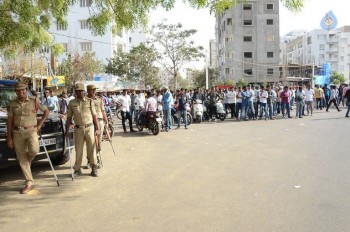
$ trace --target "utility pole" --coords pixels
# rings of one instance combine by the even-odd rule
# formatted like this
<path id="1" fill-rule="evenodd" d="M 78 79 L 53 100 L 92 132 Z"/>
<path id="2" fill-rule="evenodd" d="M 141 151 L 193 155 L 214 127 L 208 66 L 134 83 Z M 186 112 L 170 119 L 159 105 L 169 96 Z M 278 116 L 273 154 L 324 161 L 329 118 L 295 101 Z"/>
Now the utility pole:
<path id="1" fill-rule="evenodd" d="M 208 91 L 209 87 L 209 79 L 208 64 L 208 52 L 206 55 L 205 63 L 206 77 L 206 88 Z"/>

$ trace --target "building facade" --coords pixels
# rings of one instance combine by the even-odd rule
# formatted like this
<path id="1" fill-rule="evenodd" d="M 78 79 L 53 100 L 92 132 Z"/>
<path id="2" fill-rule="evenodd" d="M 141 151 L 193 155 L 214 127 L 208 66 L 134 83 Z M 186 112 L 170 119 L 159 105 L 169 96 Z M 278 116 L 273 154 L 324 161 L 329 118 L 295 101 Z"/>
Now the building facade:
<path id="1" fill-rule="evenodd" d="M 85 52 L 94 52 L 97 58 L 105 64 L 109 58 L 113 57 L 114 51 L 119 52 L 126 52 L 128 44 L 128 35 L 127 31 L 123 30 L 118 31 L 116 35 L 112 34 L 112 30 L 107 30 L 105 34 L 101 36 L 94 36 L 91 31 L 91 28 L 87 20 L 90 16 L 90 12 L 93 6 L 93 1 L 89 0 L 78 0 L 69 10 L 67 17 L 68 26 L 66 27 L 57 23 L 53 23 L 50 30 L 54 37 L 54 43 L 62 44 L 65 49 L 65 54 L 59 57 L 57 61 L 60 62 L 69 55 L 77 53 L 82 54 Z"/>
<path id="2" fill-rule="evenodd" d="M 281 55 L 286 57 L 282 64 L 284 66 L 296 65 L 311 66 L 309 65 L 321 66 L 326 63 L 330 63 L 332 71 L 337 71 L 345 76 L 345 80 L 349 81 L 350 72 L 349 68 L 350 62 L 350 48 L 348 44 L 350 41 L 350 26 L 345 26 L 332 31 L 326 31 L 321 29 L 317 29 L 304 33 L 303 35 L 296 38 L 285 43 L 286 49 L 285 54 Z"/>
<path id="3" fill-rule="evenodd" d="M 279 0 L 247 0 L 245 3 L 239 4 L 232 8 L 228 9 L 216 17 L 216 34 L 218 57 L 218 68 L 220 78 L 224 80 L 232 80 L 236 82 L 243 79 L 247 82 L 253 83 L 274 82 L 279 82 L 279 4 Z"/>

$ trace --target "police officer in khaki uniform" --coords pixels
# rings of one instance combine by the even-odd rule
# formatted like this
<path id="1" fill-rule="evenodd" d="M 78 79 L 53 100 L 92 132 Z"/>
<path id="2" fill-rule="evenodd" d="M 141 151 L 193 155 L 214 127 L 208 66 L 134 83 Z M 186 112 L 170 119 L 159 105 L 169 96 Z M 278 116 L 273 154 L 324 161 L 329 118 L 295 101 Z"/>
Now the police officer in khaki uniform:
<path id="1" fill-rule="evenodd" d="M 39 151 L 38 133 L 49 114 L 49 109 L 45 106 L 41 105 L 39 100 L 35 97 L 28 97 L 26 84 L 19 82 L 15 86 L 15 90 L 17 98 L 9 103 L 8 119 L 7 124 L 7 144 L 10 149 L 14 148 L 21 168 L 26 180 L 26 186 L 19 192 L 22 194 L 27 193 L 34 188 L 34 182 L 31 170 L 31 163 Z M 37 110 L 44 112 L 39 122 L 37 120 Z M 13 131 L 13 137 L 11 136 Z"/>
<path id="2" fill-rule="evenodd" d="M 108 121 L 103 102 L 101 97 L 96 96 L 96 91 L 97 87 L 94 85 L 88 85 L 87 88 L 87 97 L 92 100 L 95 105 L 96 113 L 99 124 L 99 129 L 100 127 L 101 131 L 102 132 L 105 125 L 108 125 Z M 100 146 L 102 141 L 103 133 L 100 133 L 100 135 L 98 136 L 98 140 L 99 148 L 97 149 L 100 149 Z M 100 165 L 98 162 L 98 167 L 100 167 Z M 100 157 L 96 157 L 99 159 L 100 159 Z M 87 166 L 89 167 L 89 162 Z"/>
<path id="3" fill-rule="evenodd" d="M 100 129 L 96 115 L 95 105 L 92 100 L 84 96 L 84 86 L 81 82 L 75 85 L 75 90 L 76 98 L 70 101 L 68 106 L 67 117 L 67 121 L 66 136 L 68 139 L 69 133 L 69 128 L 71 124 L 73 117 L 75 125 L 74 134 L 75 143 L 76 159 L 74 167 L 74 177 L 81 175 L 81 167 L 83 155 L 83 151 L 84 141 L 86 142 L 87 154 L 89 160 L 92 166 L 92 170 L 91 175 L 97 178 L 98 174 L 97 171 L 96 150 L 96 146 L 94 136 L 94 124 L 96 128 L 95 134 L 98 135 L 100 134 Z"/>

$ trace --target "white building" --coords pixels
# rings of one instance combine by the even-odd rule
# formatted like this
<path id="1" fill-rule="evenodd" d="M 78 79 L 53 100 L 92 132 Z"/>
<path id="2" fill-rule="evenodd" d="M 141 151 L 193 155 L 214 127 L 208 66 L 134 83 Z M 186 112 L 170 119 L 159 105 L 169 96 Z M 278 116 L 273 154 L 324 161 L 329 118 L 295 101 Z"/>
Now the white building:
<path id="1" fill-rule="evenodd" d="M 66 51 L 65 55 L 58 58 L 59 62 L 68 55 L 77 53 L 81 54 L 85 52 L 94 52 L 98 59 L 105 63 L 107 59 L 113 57 L 113 51 L 122 52 L 126 52 L 128 44 L 127 37 L 127 32 L 124 30 L 119 31 L 115 36 L 110 29 L 102 36 L 94 36 L 90 30 L 90 25 L 86 22 L 90 15 L 91 6 L 92 0 L 78 0 L 69 10 L 67 17 L 68 26 L 66 27 L 56 23 L 53 23 L 50 30 L 54 37 L 54 43 L 62 44 Z"/>
<path id="2" fill-rule="evenodd" d="M 134 29 L 129 31 L 128 34 L 128 42 L 127 51 L 129 51 L 133 48 L 136 47 L 142 43 L 146 44 L 146 43 L 148 39 L 148 35 L 147 30 L 141 27 L 138 27 Z"/>
<path id="3" fill-rule="evenodd" d="M 285 45 L 285 51 L 281 48 L 282 57 L 286 56 L 286 59 L 281 61 L 283 66 L 287 66 L 291 64 L 296 65 L 310 65 L 321 66 L 322 64 L 329 63 L 331 64 L 332 71 L 337 71 L 345 76 L 345 80 L 349 81 L 350 72 L 349 68 L 350 62 L 350 48 L 348 44 L 350 41 L 350 26 L 345 26 L 332 31 L 327 31 L 320 29 L 316 29 L 306 33 L 292 40 L 288 41 Z"/>

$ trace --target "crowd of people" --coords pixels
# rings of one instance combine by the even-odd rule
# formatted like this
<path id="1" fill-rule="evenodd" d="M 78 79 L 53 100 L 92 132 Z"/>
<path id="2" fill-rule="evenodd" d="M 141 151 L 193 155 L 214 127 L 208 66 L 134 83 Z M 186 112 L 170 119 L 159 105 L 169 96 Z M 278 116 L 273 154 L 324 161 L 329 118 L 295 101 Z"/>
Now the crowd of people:
<path id="1" fill-rule="evenodd" d="M 177 125 L 174 129 L 179 129 L 182 116 L 185 129 L 188 129 L 187 111 L 191 111 L 191 104 L 203 104 L 207 110 L 208 120 L 215 120 L 217 102 L 222 102 L 225 107 L 226 115 L 231 115 L 231 118 L 241 121 L 265 119 L 266 120 L 274 120 L 279 113 L 284 118 L 292 118 L 291 110 L 295 109 L 295 118 L 301 118 L 307 115 L 313 115 L 315 109 L 328 111 L 332 103 L 338 112 L 340 112 L 339 106 L 347 106 L 345 117 L 349 117 L 350 105 L 350 90 L 347 84 L 336 86 L 322 86 L 316 85 L 314 89 L 309 85 L 276 87 L 272 84 L 256 86 L 249 85 L 241 87 L 233 87 L 222 89 L 215 87 L 205 90 L 198 88 L 191 90 L 182 89 L 172 92 L 166 86 L 159 90 L 146 91 L 124 90 L 120 93 L 97 92 L 97 87 L 93 85 L 88 85 L 86 95 L 84 85 L 80 83 L 76 84 L 74 94 L 68 95 L 64 92 L 57 97 L 52 90 L 45 90 L 45 96 L 40 100 L 36 97 L 28 97 L 26 84 L 18 82 L 15 86 L 17 99 L 10 101 L 8 117 L 8 132 L 7 143 L 8 147 L 15 150 L 27 183 L 20 193 L 27 193 L 34 188 L 34 183 L 30 168 L 31 162 L 39 150 L 39 146 L 37 133 L 49 115 L 50 111 L 66 117 L 66 124 L 65 137 L 69 137 L 70 126 L 74 126 L 74 132 L 76 159 L 73 169 L 72 178 L 81 175 L 81 166 L 83 155 L 83 147 L 85 142 L 87 147 L 88 165 L 92 169 L 91 176 L 98 177 L 97 169 L 101 166 L 98 154 L 103 130 L 108 123 L 107 113 L 111 113 L 111 107 L 118 106 L 121 111 L 123 130 L 127 134 L 126 123 L 128 119 L 130 132 L 136 132 L 133 128 L 133 120 L 140 120 L 140 116 L 146 121 L 148 113 L 160 112 L 164 120 L 164 130 L 168 131 L 173 128 L 171 115 L 174 108 L 178 111 Z M 37 123 L 37 112 L 39 108 L 44 113 L 41 120 Z M 26 120 L 20 120 L 23 115 L 27 115 Z M 26 106 L 18 110 L 20 104 Z"/>
<path id="2" fill-rule="evenodd" d="M 184 129 L 188 129 L 188 124 L 186 114 L 191 111 L 193 103 L 199 100 L 204 106 L 209 120 L 215 121 L 216 109 L 216 103 L 220 101 L 223 103 L 227 116 L 239 121 L 256 120 L 274 120 L 279 114 L 283 118 L 301 118 L 304 116 L 312 116 L 315 110 L 324 110 L 328 111 L 332 103 L 339 112 L 339 106 L 349 106 L 344 117 L 349 117 L 350 94 L 348 84 L 343 84 L 339 86 L 332 85 L 329 87 L 326 85 L 322 86 L 316 85 L 314 89 L 309 85 L 305 84 L 294 86 L 276 86 L 269 84 L 267 85 L 249 85 L 241 87 L 235 87 L 223 88 L 213 87 L 207 90 L 199 88 L 191 89 L 181 89 L 172 91 L 166 86 L 161 89 L 148 91 L 136 90 L 124 90 L 121 92 L 103 92 L 103 90 L 97 93 L 102 100 L 107 114 L 111 112 L 112 107 L 117 106 L 121 111 L 122 124 L 124 133 L 136 131 L 133 128 L 133 123 L 141 114 L 142 120 L 148 113 L 159 111 L 164 118 L 165 132 L 173 128 L 179 129 L 181 125 L 179 119 L 176 125 L 172 125 L 172 111 L 176 110 L 179 118 L 183 117 Z M 64 92 L 57 98 L 51 90 L 46 90 L 44 98 L 42 100 L 42 104 L 47 105 L 52 112 L 56 112 L 63 115 L 67 114 L 67 108 L 70 100 L 74 99 L 74 94 L 68 95 Z M 291 112 L 295 110 L 294 116 Z M 127 130 L 127 120 L 129 129 Z"/>
<path id="3" fill-rule="evenodd" d="M 159 90 L 144 91 L 124 90 L 120 93 L 108 93 L 106 97 L 106 108 L 115 105 L 119 105 L 122 112 L 122 124 L 125 133 L 127 133 L 125 122 L 129 121 L 130 132 L 134 132 L 132 120 L 137 120 L 140 111 L 149 112 L 160 111 L 164 118 L 165 126 L 164 130 L 168 131 L 174 127 L 180 129 L 180 119 L 177 124 L 172 126 L 171 111 L 175 109 L 178 113 L 178 118 L 184 117 L 184 128 L 188 128 L 186 113 L 192 109 L 191 105 L 198 100 L 204 105 L 210 120 L 215 121 L 216 108 L 216 104 L 219 100 L 224 104 L 226 113 L 230 117 L 239 121 L 256 120 L 274 120 L 279 114 L 283 118 L 303 118 L 303 116 L 312 116 L 315 110 L 323 110 L 328 111 L 332 103 L 339 112 L 340 105 L 349 107 L 344 117 L 349 117 L 350 101 L 350 91 L 347 84 L 343 84 L 338 87 L 333 84 L 330 88 L 326 85 L 322 87 L 317 84 L 314 89 L 309 85 L 305 84 L 298 86 L 275 86 L 271 84 L 267 85 L 249 85 L 241 87 L 232 87 L 224 89 L 216 87 L 205 90 L 198 88 L 189 90 L 185 89 L 180 89 L 175 91 L 171 91 L 166 86 Z M 293 109 L 295 113 L 292 115 Z"/>

